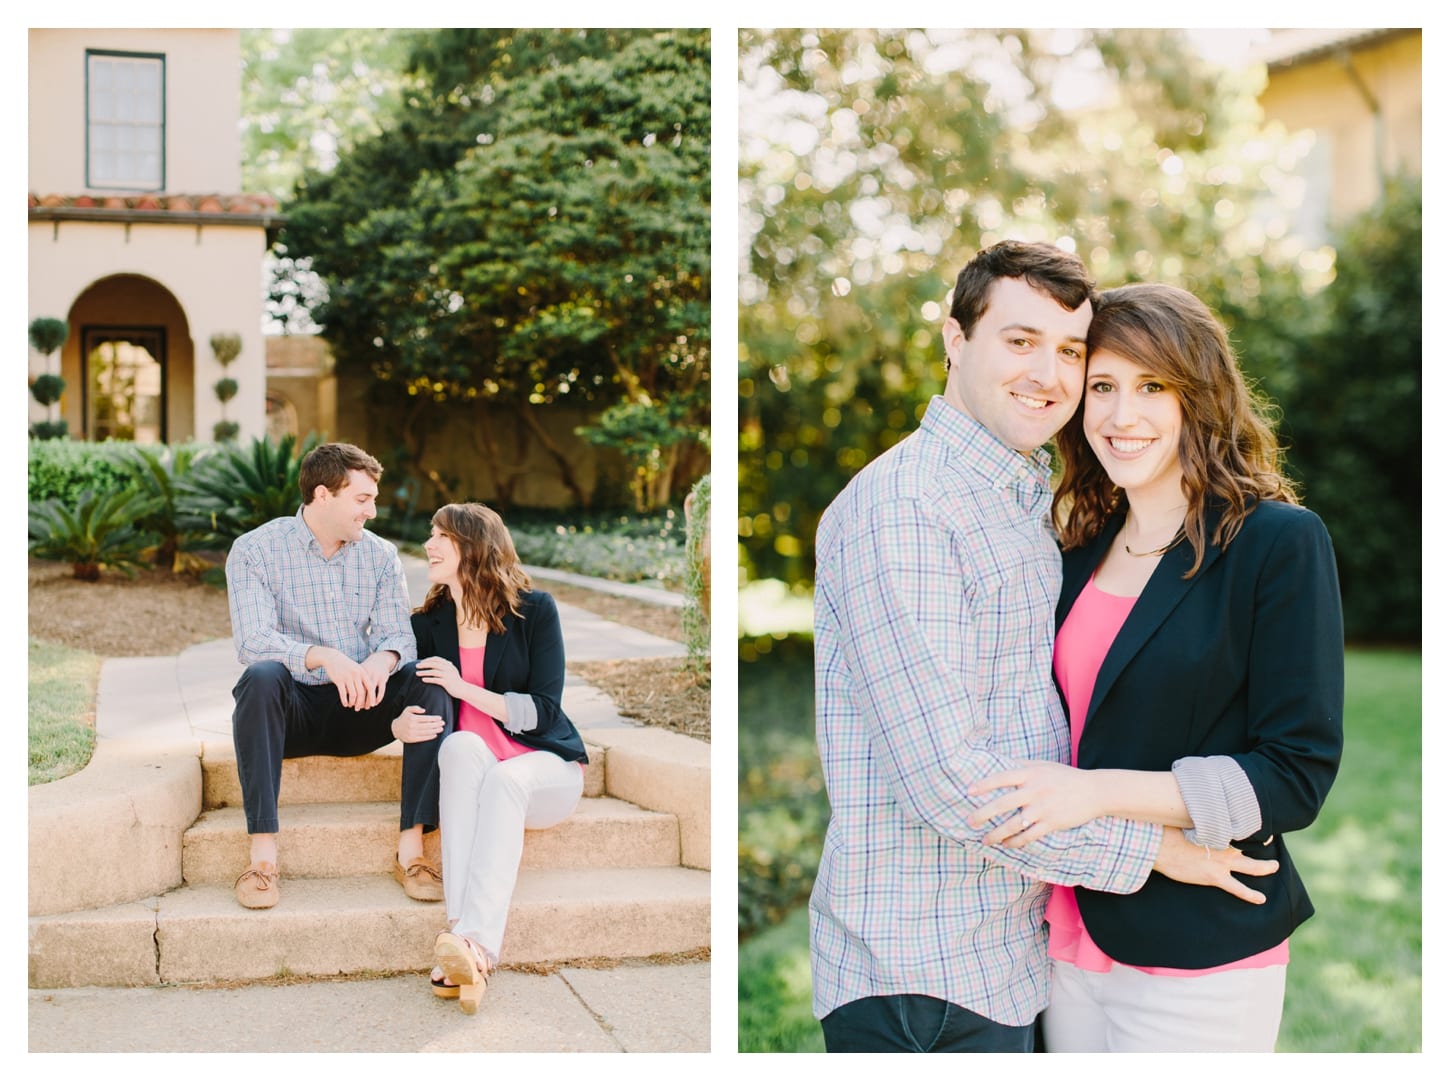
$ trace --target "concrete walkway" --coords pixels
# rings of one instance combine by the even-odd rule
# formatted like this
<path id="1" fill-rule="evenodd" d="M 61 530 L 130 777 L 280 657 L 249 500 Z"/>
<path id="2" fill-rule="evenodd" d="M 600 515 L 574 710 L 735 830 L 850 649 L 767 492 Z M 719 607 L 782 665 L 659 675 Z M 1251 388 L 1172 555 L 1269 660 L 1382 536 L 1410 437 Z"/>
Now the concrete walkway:
<path id="1" fill-rule="evenodd" d="M 402 1052 L 425 1051 L 550 1052 L 704 1052 L 710 1049 L 710 964 L 655 965 L 624 963 L 613 969 L 564 968 L 549 977 L 502 970 L 493 977 L 478 1014 L 466 1016 L 456 1003 L 435 998 L 423 976 L 220 989 L 162 988 L 77 988 L 29 992 L 29 1052 Z"/>
<path id="2" fill-rule="evenodd" d="M 469 1018 L 455 1002 L 436 999 L 421 976 L 219 988 L 184 987 L 31 989 L 28 993 L 29 1051 L 163 1051 L 472 1051 L 707 1052 L 710 1044 L 710 963 L 653 964 L 626 961 L 613 968 L 562 968 L 549 976 L 502 970 L 493 979 L 478 1015 Z M 97 731 L 99 739 L 170 744 L 230 739 L 231 687 L 240 673 L 229 639 L 195 646 L 174 657 L 110 659 L 103 666 L 97 700 Z M 566 655 L 571 660 L 684 656 L 686 648 L 560 603 Z M 570 675 L 564 691 L 564 709 L 589 740 L 589 729 L 639 726 L 618 715 L 608 697 Z M 411 596 L 416 601 L 426 593 L 426 563 L 403 556 Z"/>
<path id="3" fill-rule="evenodd" d="M 98 689 L 96 726 L 98 738 L 173 741 L 231 739 L 232 688 L 241 672 L 230 638 L 191 647 L 175 657 L 109 659 L 104 663 Z M 685 646 L 602 618 L 585 609 L 558 603 L 566 656 L 571 662 L 687 655 Z M 588 729 L 636 725 L 618 714 L 608 698 L 571 674 L 566 677 L 563 708 L 587 739 Z M 402 558 L 411 598 L 419 602 L 428 590 L 426 562 L 406 554 Z M 616 593 L 623 584 L 568 575 L 572 582 Z M 547 591 L 547 581 L 540 575 L 539 587 Z M 656 596 L 661 591 L 637 587 Z"/>

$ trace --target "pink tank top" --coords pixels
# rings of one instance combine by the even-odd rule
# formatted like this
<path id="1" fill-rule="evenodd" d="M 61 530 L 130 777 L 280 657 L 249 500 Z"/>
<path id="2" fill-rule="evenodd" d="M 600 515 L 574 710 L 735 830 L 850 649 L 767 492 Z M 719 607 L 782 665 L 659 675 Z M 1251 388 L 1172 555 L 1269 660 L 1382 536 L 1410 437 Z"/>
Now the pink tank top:
<path id="1" fill-rule="evenodd" d="M 1097 676 L 1106 655 L 1137 599 L 1104 593 L 1091 579 L 1074 603 L 1057 635 L 1054 651 L 1054 673 L 1064 694 L 1069 716 L 1072 766 L 1077 766 L 1079 744 Z M 1083 924 L 1073 888 L 1055 884 L 1049 899 L 1046 916 L 1049 924 L 1049 956 L 1089 971 L 1107 972 L 1115 962 L 1094 943 Z M 1288 962 L 1288 940 L 1267 950 L 1235 962 L 1204 969 L 1184 969 L 1156 966 L 1128 966 L 1150 974 L 1168 976 L 1199 976 L 1228 970 L 1266 967 Z"/>
<path id="2" fill-rule="evenodd" d="M 501 761 L 529 752 L 531 748 L 511 738 L 508 734 L 492 717 L 466 701 L 459 700 L 458 730 L 474 732 L 479 735 L 496 758 Z M 484 662 L 485 646 L 473 647 L 460 647 L 459 673 L 464 681 L 480 688 L 484 687 Z"/>

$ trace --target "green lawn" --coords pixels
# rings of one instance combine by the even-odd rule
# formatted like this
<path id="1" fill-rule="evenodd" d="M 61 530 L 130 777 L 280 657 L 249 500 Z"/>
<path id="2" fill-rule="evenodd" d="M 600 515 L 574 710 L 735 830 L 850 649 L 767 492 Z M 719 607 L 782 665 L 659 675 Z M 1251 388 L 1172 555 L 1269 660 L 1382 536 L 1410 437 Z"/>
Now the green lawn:
<path id="1" fill-rule="evenodd" d="M 92 654 L 31 639 L 29 643 L 28 706 L 29 784 L 34 785 L 65 777 L 87 765 L 93 749 L 95 736 L 92 722 L 87 719 L 93 708 L 101 659 Z"/>
<path id="2" fill-rule="evenodd" d="M 1284 1017 L 1277 1048 L 1282 1052 L 1412 1052 L 1421 1050 L 1421 658 L 1417 652 L 1354 649 L 1346 657 L 1346 744 L 1340 774 L 1318 821 L 1290 842 L 1318 913 L 1293 935 Z M 819 1027 L 811 1018 L 806 916 L 803 902 L 821 843 L 813 827 L 824 801 L 815 760 L 809 656 L 802 649 L 778 649 L 740 670 L 740 891 L 739 1046 L 741 1051 L 823 1051 Z M 782 807 L 806 808 L 786 838 L 772 837 Z"/>

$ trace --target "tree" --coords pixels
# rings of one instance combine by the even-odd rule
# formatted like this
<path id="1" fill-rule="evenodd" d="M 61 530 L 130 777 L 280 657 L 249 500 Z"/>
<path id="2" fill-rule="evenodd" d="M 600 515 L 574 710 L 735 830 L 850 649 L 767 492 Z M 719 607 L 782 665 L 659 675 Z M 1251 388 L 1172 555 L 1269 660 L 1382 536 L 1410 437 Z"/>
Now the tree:
<path id="1" fill-rule="evenodd" d="M 587 497 L 537 416 L 541 407 L 573 403 L 601 410 L 621 400 L 678 413 L 687 432 L 708 424 L 710 101 L 708 33 L 700 31 L 587 30 L 574 32 L 446 30 L 416 38 L 409 67 L 418 84 L 380 134 L 353 147 L 331 173 L 309 172 L 302 181 L 283 238 L 289 258 L 306 258 L 327 285 L 327 299 L 312 310 L 342 370 L 366 371 L 375 383 L 378 406 L 402 399 L 409 414 L 398 427 L 411 462 L 424 463 L 430 422 L 460 403 L 477 415 L 478 450 L 500 475 L 508 474 L 507 449 L 491 442 L 490 412 L 505 409 L 551 454 L 581 503 Z"/>
<path id="2" fill-rule="evenodd" d="M 1173 31 L 774 30 L 741 32 L 741 207 L 745 262 L 740 283 L 740 547 L 748 575 L 805 583 L 812 579 L 814 534 L 821 511 L 857 470 L 914 428 L 929 398 L 942 388 L 940 328 L 955 273 L 976 250 L 1011 235 L 1075 248 L 1103 285 L 1150 278 L 1182 284 L 1218 308 L 1253 314 L 1273 295 L 1301 297 L 1306 286 L 1297 273 L 1277 272 L 1296 251 L 1272 240 L 1258 216 L 1265 199 L 1282 185 L 1297 148 L 1278 145 L 1259 129 L 1256 72 L 1236 76 L 1210 67 Z M 1075 102 L 1063 99 L 1064 74 L 1091 81 L 1095 91 Z"/>
<path id="3" fill-rule="evenodd" d="M 1317 330 L 1300 343 L 1300 354 L 1280 394 L 1283 415 L 1281 432 L 1289 446 L 1289 468 L 1302 487 L 1304 501 L 1322 517 L 1334 541 L 1343 597 L 1346 637 L 1355 640 L 1418 642 L 1421 636 L 1422 559 L 1422 211 L 1420 182 L 1403 179 L 1390 183 L 1380 204 L 1343 225 L 1337 240 L 1336 280 L 1321 294 L 1323 308 Z"/>

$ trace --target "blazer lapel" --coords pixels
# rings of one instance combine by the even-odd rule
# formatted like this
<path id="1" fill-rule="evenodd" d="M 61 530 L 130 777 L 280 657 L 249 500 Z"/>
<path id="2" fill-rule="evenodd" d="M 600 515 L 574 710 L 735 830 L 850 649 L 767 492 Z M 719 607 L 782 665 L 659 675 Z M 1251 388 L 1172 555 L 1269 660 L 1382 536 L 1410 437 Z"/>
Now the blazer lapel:
<path id="1" fill-rule="evenodd" d="M 515 617 L 512 612 L 505 612 L 503 619 L 504 628 L 502 633 L 489 632 L 484 661 L 484 678 L 486 687 L 491 688 L 496 686 L 499 667 L 507 648 L 507 640 L 513 628 Z"/>
<path id="2" fill-rule="evenodd" d="M 1194 555 L 1192 546 L 1185 540 L 1165 554 L 1133 607 L 1105 657 L 1096 679 L 1085 723 L 1089 723 L 1102 700 L 1129 663 L 1152 637 L 1191 589 L 1203 580 L 1206 573 L 1221 554 L 1221 549 L 1211 539 L 1221 516 L 1220 509 L 1210 506 L 1205 513 L 1205 549 L 1202 564 L 1191 579 L 1182 577 L 1192 565 Z M 1114 536 L 1119 523 L 1115 522 L 1111 528 Z"/>
<path id="3" fill-rule="evenodd" d="M 458 666 L 460 659 L 455 610 L 452 600 L 446 600 L 430 611 L 433 627 L 433 639 L 437 655 Z"/>

